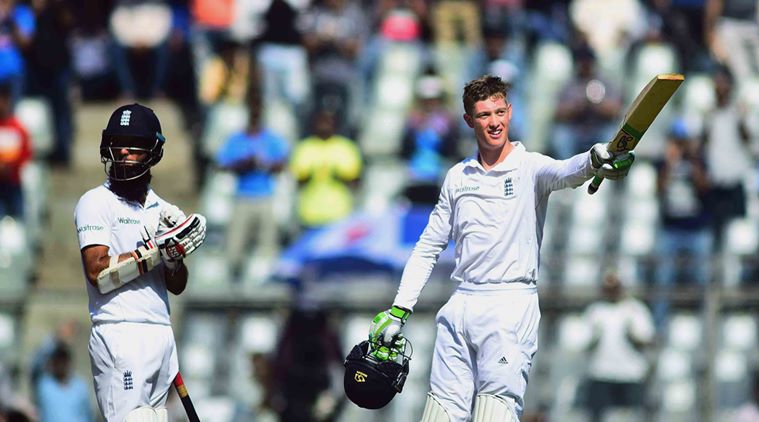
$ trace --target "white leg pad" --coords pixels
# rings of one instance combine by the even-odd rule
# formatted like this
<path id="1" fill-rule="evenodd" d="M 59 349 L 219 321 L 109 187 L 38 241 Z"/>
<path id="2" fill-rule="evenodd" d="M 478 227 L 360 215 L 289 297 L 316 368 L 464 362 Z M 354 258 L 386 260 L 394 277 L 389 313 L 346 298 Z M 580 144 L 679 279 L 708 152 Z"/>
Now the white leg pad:
<path id="1" fill-rule="evenodd" d="M 438 400 L 432 393 L 428 393 L 422 417 L 420 422 L 450 422 L 450 418 L 447 411 Z"/>
<path id="2" fill-rule="evenodd" d="M 473 422 L 519 422 L 516 412 L 510 402 L 502 397 L 490 394 L 477 394 L 474 411 Z"/>
<path id="3" fill-rule="evenodd" d="M 168 417 L 167 411 L 165 408 L 161 408 L 155 409 L 151 407 L 141 407 L 131 411 L 128 415 L 125 422 L 168 422 Z"/>

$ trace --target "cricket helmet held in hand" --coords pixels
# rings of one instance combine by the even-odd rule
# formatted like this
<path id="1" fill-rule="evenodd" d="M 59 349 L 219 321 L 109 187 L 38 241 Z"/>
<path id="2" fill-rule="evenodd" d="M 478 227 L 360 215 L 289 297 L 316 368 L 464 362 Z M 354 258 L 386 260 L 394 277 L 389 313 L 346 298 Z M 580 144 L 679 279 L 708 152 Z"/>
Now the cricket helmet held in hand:
<path id="1" fill-rule="evenodd" d="M 347 397 L 354 403 L 360 407 L 368 409 L 380 409 L 389 403 L 397 393 L 401 392 L 409 371 L 410 354 L 406 356 L 405 349 L 398 352 L 396 360 L 381 361 L 371 354 L 371 345 L 369 341 L 363 341 L 352 348 L 345 361 L 344 389 Z"/>
<path id="2" fill-rule="evenodd" d="M 161 132 L 161 125 L 153 110 L 140 104 L 135 103 L 118 107 L 110 116 L 107 126 L 102 132 L 100 147 L 101 162 L 104 164 L 106 173 L 111 179 L 120 181 L 136 179 L 148 172 L 149 169 L 160 161 L 163 155 L 163 147 L 165 143 L 165 138 Z M 120 152 L 125 149 L 132 154 L 146 154 L 141 160 L 128 159 Z"/>

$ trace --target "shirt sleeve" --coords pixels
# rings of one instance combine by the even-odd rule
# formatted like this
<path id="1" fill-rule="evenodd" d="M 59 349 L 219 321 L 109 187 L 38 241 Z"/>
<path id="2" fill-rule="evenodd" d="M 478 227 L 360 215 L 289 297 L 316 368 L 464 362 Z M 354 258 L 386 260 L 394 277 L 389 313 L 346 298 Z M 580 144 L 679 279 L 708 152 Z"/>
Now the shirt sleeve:
<path id="1" fill-rule="evenodd" d="M 104 245 L 110 247 L 111 235 L 111 225 L 108 211 L 108 207 L 93 194 L 90 191 L 81 198 L 75 209 L 75 222 L 80 248 L 80 250 L 87 246 L 94 245 Z"/>
<path id="2" fill-rule="evenodd" d="M 227 140 L 221 147 L 217 153 L 216 158 L 217 164 L 222 167 L 226 167 L 231 165 L 238 161 L 242 158 L 240 152 L 238 147 L 237 149 L 237 135 L 233 135 L 227 139 Z"/>
<path id="3" fill-rule="evenodd" d="M 630 316 L 631 314 L 632 322 L 629 328 L 631 337 L 640 342 L 645 343 L 651 342 L 654 338 L 655 334 L 655 328 L 652 316 L 646 305 L 636 300 L 637 301 L 632 302 Z"/>
<path id="4" fill-rule="evenodd" d="M 448 188 L 448 175 L 442 187 L 438 202 L 432 212 L 428 223 L 414 248 L 410 257 L 405 266 L 397 293 L 393 303 L 396 306 L 412 310 L 421 292 L 428 280 L 441 252 L 446 248 L 450 240 L 452 223 L 452 203 Z"/>
<path id="5" fill-rule="evenodd" d="M 557 160 L 541 154 L 534 153 L 536 187 L 541 194 L 546 194 L 558 190 L 570 187 L 574 188 L 581 185 L 593 176 L 591 161 L 589 152 L 584 152 L 564 160 Z"/>

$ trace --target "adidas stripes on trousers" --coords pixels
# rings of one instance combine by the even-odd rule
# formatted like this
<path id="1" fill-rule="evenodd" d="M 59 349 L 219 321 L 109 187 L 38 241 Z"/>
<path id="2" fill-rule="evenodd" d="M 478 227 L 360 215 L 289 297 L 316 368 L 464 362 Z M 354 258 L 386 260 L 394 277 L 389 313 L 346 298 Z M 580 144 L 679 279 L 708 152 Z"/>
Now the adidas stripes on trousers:
<path id="1" fill-rule="evenodd" d="M 439 311 L 436 318 L 437 331 L 430 377 L 431 391 L 447 410 L 452 421 L 469 422 L 476 394 L 491 394 L 501 396 L 511 401 L 518 414 L 522 413 L 529 372 L 533 357 L 538 347 L 538 327 L 540 315 L 537 289 L 485 291 L 469 291 L 459 288 Z"/>

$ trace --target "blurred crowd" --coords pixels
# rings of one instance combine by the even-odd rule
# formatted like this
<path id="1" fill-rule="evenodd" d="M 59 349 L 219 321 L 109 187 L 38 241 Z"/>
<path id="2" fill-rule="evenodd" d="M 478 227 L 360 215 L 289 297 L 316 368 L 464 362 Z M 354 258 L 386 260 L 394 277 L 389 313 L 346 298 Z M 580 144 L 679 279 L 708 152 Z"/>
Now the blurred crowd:
<path id="1" fill-rule="evenodd" d="M 654 343 L 667 325 L 673 285 L 705 286 L 720 281 L 714 257 L 724 251 L 731 222 L 751 218 L 751 202 L 757 194 L 756 117 L 759 110 L 759 2 L 752 0 L 31 0 L 0 0 L 0 214 L 27 221 L 23 167 L 32 161 L 64 171 L 71 166 L 76 134 L 72 116 L 79 103 L 169 100 L 179 109 L 193 155 L 195 184 L 202 196 L 215 174 L 233 175 L 233 207 L 217 226 L 233 280 L 244 278 L 248 261 L 263 262 L 262 279 L 270 277 L 280 254 L 305 234 L 345 220 L 364 207 L 382 211 L 389 201 L 430 204 L 449 165 L 473 153 L 475 145 L 464 126 L 459 95 L 466 80 L 492 73 L 513 84 L 509 100 L 514 106 L 510 138 L 561 160 L 612 137 L 628 104 L 654 73 L 677 72 L 700 84 L 677 97 L 662 118 L 661 142 L 641 151 L 637 164 L 655 170 L 656 238 L 651 268 L 640 276 L 658 292 L 650 302 L 625 302 L 619 307 L 633 309 L 631 326 L 617 321 L 624 312 L 594 304 L 586 313 L 596 328 L 589 348 L 594 350 L 589 387 L 590 406 L 596 418 L 614 396 L 637 400 L 639 384 L 647 370 L 638 349 Z M 309 359 L 340 361 L 338 341 L 299 345 L 301 324 L 309 334 L 328 329 L 324 317 L 297 309 L 281 340 L 279 358 L 293 360 L 285 364 L 258 355 L 253 363 L 263 383 L 280 380 L 263 402 L 286 420 L 317 420 L 315 415 L 298 414 L 305 409 L 331 409 L 318 420 L 331 420 L 339 404 L 324 404 L 319 392 L 330 388 L 329 376 L 296 369 L 317 365 Z M 80 384 L 67 376 L 70 351 L 60 342 L 50 347 L 43 364 L 36 364 L 34 386 L 40 421 L 50 420 L 44 398 L 62 393 L 61 383 Z M 29 100 L 41 101 L 50 112 L 52 143 L 44 149 L 35 141 L 34 130 L 15 113 Z M 621 375 L 603 359 L 618 359 L 620 350 L 640 365 Z M 619 303 L 622 289 L 614 277 L 603 282 L 603 297 Z M 399 169 L 399 181 L 384 178 L 382 171 L 387 162 Z M 276 204 L 289 193 L 294 212 L 282 214 Z M 739 277 L 745 284 L 754 280 L 753 267 Z M 324 348 L 319 355 L 299 356 L 303 349 Z M 384 203 L 371 190 L 391 189 Z M 291 391 L 311 383 L 316 386 L 299 396 Z M 286 403 L 295 396 L 311 405 Z M 379 180 L 370 180 L 371 170 L 378 170 Z M 75 420 L 91 420 L 88 411 Z"/>

